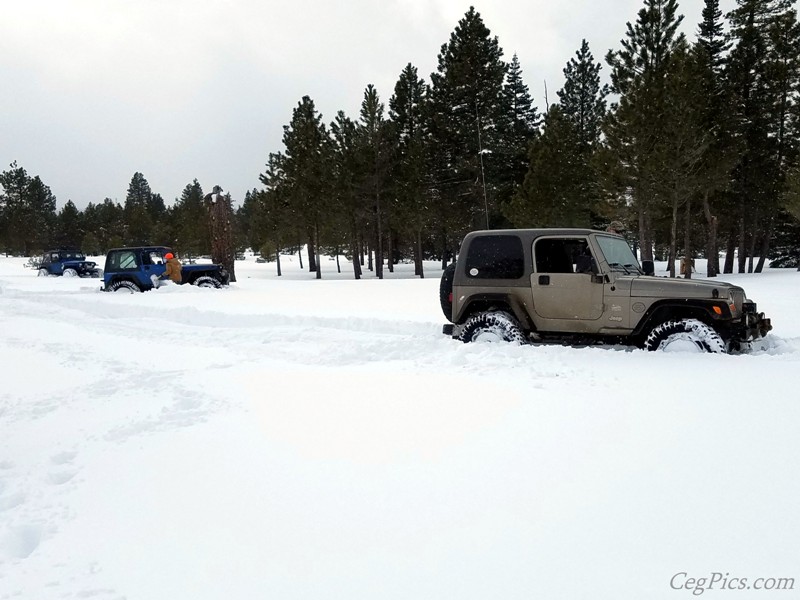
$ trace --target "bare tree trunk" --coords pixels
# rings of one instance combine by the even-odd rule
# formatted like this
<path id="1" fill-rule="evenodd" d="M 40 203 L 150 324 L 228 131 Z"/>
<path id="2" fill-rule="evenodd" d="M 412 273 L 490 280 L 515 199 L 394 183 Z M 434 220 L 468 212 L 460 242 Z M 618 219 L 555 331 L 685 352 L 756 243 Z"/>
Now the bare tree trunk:
<path id="1" fill-rule="evenodd" d="M 316 259 L 316 224 L 315 229 L 309 232 L 307 244 L 309 271 L 312 272 L 317 270 Z"/>
<path id="2" fill-rule="evenodd" d="M 748 252 L 748 273 L 752 273 L 754 265 L 753 265 L 756 246 L 760 231 L 759 220 L 760 222 L 760 211 L 757 209 L 754 216 L 751 237 Z"/>
<path id="3" fill-rule="evenodd" d="M 774 217 L 770 217 L 762 240 L 761 250 L 759 260 L 755 270 L 756 273 L 762 273 L 768 255 L 770 251 L 771 243 L 771 239 L 774 232 Z"/>
<path id="4" fill-rule="evenodd" d="M 424 278 L 424 269 L 422 253 L 422 240 L 421 229 L 418 229 L 416 238 L 415 259 L 416 266 L 415 267 L 416 274 L 421 278 Z"/>
<path id="5" fill-rule="evenodd" d="M 280 255 L 280 247 L 276 246 L 276 258 L 277 272 L 277 276 L 282 276 L 281 266 Z"/>
<path id="6" fill-rule="evenodd" d="M 731 227 L 728 236 L 726 247 L 726 256 L 723 273 L 728 274 L 733 273 L 734 263 L 734 258 L 736 246 L 736 231 L 734 227 Z"/>
<path id="7" fill-rule="evenodd" d="M 687 199 L 686 206 L 686 219 L 684 243 L 684 252 L 686 263 L 684 278 L 689 280 L 692 276 L 692 265 L 693 267 L 691 240 L 691 199 Z"/>
<path id="8" fill-rule="evenodd" d="M 719 256 L 717 244 L 717 239 L 718 221 L 716 216 L 712 214 L 709 199 L 709 194 L 706 190 L 703 197 L 703 207 L 708 229 L 708 235 L 706 248 L 707 262 L 707 277 L 716 277 L 719 272 Z"/>
<path id="9" fill-rule="evenodd" d="M 232 229 L 232 217 L 233 213 L 230 194 L 223 195 L 220 188 L 216 185 L 213 192 L 205 196 L 206 206 L 208 211 L 209 229 L 211 237 L 212 261 L 223 266 L 229 274 L 229 282 L 236 282 L 235 271 L 235 252 Z"/>
<path id="10" fill-rule="evenodd" d="M 747 254 L 746 249 L 746 229 L 744 207 L 743 200 L 740 204 L 739 229 L 738 262 L 738 273 L 745 273 L 746 259 Z"/>
<path id="11" fill-rule="evenodd" d="M 392 273 L 394 272 L 394 244 L 395 242 L 392 230 L 393 229 L 389 228 L 388 233 L 387 264 L 389 272 Z"/>
<path id="12" fill-rule="evenodd" d="M 677 196 L 673 191 L 672 208 L 672 215 L 670 229 L 669 273 L 671 278 L 676 277 L 675 262 L 677 258 L 677 231 L 678 209 L 678 200 Z"/>
<path id="13" fill-rule="evenodd" d="M 300 247 L 298 247 L 298 255 L 300 267 L 301 270 L 303 270 L 302 252 Z"/>
<path id="14" fill-rule="evenodd" d="M 341 274 L 340 261 L 339 257 L 340 251 L 338 245 L 337 245 L 335 249 L 336 255 L 336 259 L 337 273 Z"/>
<path id="15" fill-rule="evenodd" d="M 375 246 L 374 244 L 375 252 L 375 271 L 376 275 L 379 279 L 383 279 L 383 266 L 384 254 L 381 225 L 380 210 L 379 205 L 378 205 L 376 226 L 374 236 L 375 234 Z"/>
<path id="16" fill-rule="evenodd" d="M 314 224 L 314 245 L 315 249 L 319 249 L 319 229 L 318 224 L 316 221 Z M 315 260 L 316 268 L 316 279 L 321 279 L 321 261 L 319 255 L 315 253 L 316 262 Z"/>
<path id="17" fill-rule="evenodd" d="M 367 244 L 367 248 L 366 246 L 367 256 L 367 267 L 369 271 L 373 271 L 373 262 L 372 249 L 371 245 L 368 241 Z"/>
<path id="18" fill-rule="evenodd" d="M 652 235 L 650 227 L 649 216 L 646 208 L 640 206 L 638 209 L 639 233 L 639 243 L 642 260 L 653 260 Z"/>

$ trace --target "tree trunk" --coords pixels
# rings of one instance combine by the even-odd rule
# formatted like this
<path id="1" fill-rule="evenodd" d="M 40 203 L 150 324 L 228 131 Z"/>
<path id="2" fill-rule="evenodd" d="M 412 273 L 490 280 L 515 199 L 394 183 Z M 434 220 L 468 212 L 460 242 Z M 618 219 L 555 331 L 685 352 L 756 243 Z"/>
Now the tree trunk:
<path id="1" fill-rule="evenodd" d="M 321 279 L 321 261 L 319 255 L 315 252 L 314 256 L 316 260 L 315 262 L 316 268 L 316 279 Z M 319 248 L 319 229 L 318 224 L 316 221 L 314 224 L 314 246 L 315 250 Z"/>
<path id="2" fill-rule="evenodd" d="M 351 228 L 350 243 L 354 275 L 354 279 L 359 280 L 361 277 L 361 254 L 360 245 L 356 228 L 355 222 L 351 221 Z"/>
<path id="3" fill-rule="evenodd" d="M 734 227 L 732 227 L 728 233 L 728 237 L 726 245 L 726 256 L 723 273 L 728 274 L 733 273 L 735 249 L 736 249 L 736 232 Z"/>
<path id="4" fill-rule="evenodd" d="M 420 278 L 424 278 L 424 269 L 422 253 L 422 234 L 421 229 L 418 229 L 417 232 L 415 248 L 415 274 L 420 276 Z"/>
<path id="5" fill-rule="evenodd" d="M 369 271 L 373 271 L 373 260 L 371 244 L 367 242 L 366 252 L 367 256 L 367 267 Z"/>
<path id="6" fill-rule="evenodd" d="M 639 243 L 642 260 L 653 260 L 652 244 L 652 240 L 649 227 L 649 220 L 646 209 L 640 206 L 638 209 L 639 233 Z"/>
<path id="7" fill-rule="evenodd" d="M 748 252 L 748 274 L 753 272 L 754 265 L 753 265 L 756 246 L 760 231 L 759 223 L 760 219 L 759 210 L 757 209 L 753 220 L 753 224 L 750 242 Z"/>
<path id="8" fill-rule="evenodd" d="M 309 233 L 307 245 L 309 272 L 317 271 L 316 258 L 316 238 L 317 234 L 316 225 L 313 231 Z"/>
<path id="9" fill-rule="evenodd" d="M 302 254 L 301 247 L 298 247 L 298 254 L 300 269 L 303 270 L 304 266 L 303 268 Z"/>
<path id="10" fill-rule="evenodd" d="M 717 244 L 717 239 L 718 221 L 716 216 L 712 214 L 709 199 L 709 193 L 705 192 L 703 198 L 703 208 L 708 228 L 708 235 L 706 248 L 707 262 L 707 278 L 716 277 L 719 272 L 719 256 Z"/>
<path id="11" fill-rule="evenodd" d="M 746 227 L 743 201 L 740 207 L 741 213 L 739 219 L 739 231 L 738 260 L 738 273 L 744 273 L 745 271 L 747 254 L 746 249 Z"/>
<path id="12" fill-rule="evenodd" d="M 280 247 L 276 246 L 276 254 L 277 274 L 278 276 L 282 276 L 280 257 Z"/>
<path id="13" fill-rule="evenodd" d="M 676 195 L 673 195 L 672 204 L 672 212 L 670 230 L 669 271 L 671 279 L 676 276 L 675 266 L 675 262 L 677 258 L 677 231 L 678 209 L 678 200 Z"/>
<path id="14" fill-rule="evenodd" d="M 386 260 L 386 265 L 389 269 L 389 273 L 394 273 L 394 246 L 395 242 L 391 227 L 390 226 L 388 235 L 389 237 L 389 246 L 386 250 L 387 259 Z"/>
<path id="15" fill-rule="evenodd" d="M 337 273 L 341 273 L 340 263 L 339 254 L 340 254 L 338 244 L 335 249 L 336 255 L 336 259 Z"/>
<path id="16" fill-rule="evenodd" d="M 686 219 L 685 230 L 684 245 L 685 267 L 684 278 L 689 280 L 692 276 L 692 268 L 693 264 L 691 242 L 691 200 L 687 198 L 686 207 Z"/>
<path id="17" fill-rule="evenodd" d="M 755 269 L 755 273 L 762 273 L 764 268 L 766 259 L 769 253 L 771 244 L 771 239 L 774 228 L 774 218 L 770 217 L 765 231 L 762 240 L 760 255 L 759 260 Z"/>

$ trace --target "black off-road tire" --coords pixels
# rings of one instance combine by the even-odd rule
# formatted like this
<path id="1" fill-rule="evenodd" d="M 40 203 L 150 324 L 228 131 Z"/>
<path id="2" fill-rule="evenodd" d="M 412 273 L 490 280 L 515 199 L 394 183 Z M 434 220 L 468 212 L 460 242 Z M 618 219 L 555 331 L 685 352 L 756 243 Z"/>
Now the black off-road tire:
<path id="1" fill-rule="evenodd" d="M 510 313 L 498 311 L 496 312 L 485 312 L 476 314 L 468 319 L 461 330 L 460 339 L 465 343 L 477 341 L 501 341 L 519 344 L 523 344 L 527 341 L 525 335 L 516 319 Z"/>
<path id="2" fill-rule="evenodd" d="M 441 276 L 439 293 L 440 297 L 440 302 L 443 313 L 445 317 L 448 321 L 452 322 L 452 310 L 453 306 L 452 299 L 453 282 L 456 263 L 454 262 L 445 268 Z"/>
<path id="3" fill-rule="evenodd" d="M 123 292 L 136 293 L 142 291 L 137 284 L 131 281 L 125 280 L 115 281 L 109 285 L 108 291 L 113 292 Z"/>
<path id="4" fill-rule="evenodd" d="M 198 287 L 211 288 L 219 289 L 223 286 L 218 280 L 213 277 L 209 276 L 201 276 L 192 282 L 192 284 Z"/>
<path id="5" fill-rule="evenodd" d="M 688 318 L 667 321 L 653 328 L 645 340 L 644 348 L 649 351 L 667 350 L 668 347 L 676 342 L 689 342 L 694 346 L 687 345 L 688 350 L 693 349 L 698 352 L 715 353 L 726 353 L 727 349 L 725 341 L 721 337 L 712 327 L 697 319 Z"/>

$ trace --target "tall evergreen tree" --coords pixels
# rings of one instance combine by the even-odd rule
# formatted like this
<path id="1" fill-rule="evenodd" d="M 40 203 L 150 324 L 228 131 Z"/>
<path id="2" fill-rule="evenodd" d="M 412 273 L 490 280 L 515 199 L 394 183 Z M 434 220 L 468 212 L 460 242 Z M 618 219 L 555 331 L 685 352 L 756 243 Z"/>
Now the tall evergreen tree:
<path id="1" fill-rule="evenodd" d="M 517 55 L 514 54 L 508 66 L 506 80 L 502 91 L 503 113 L 499 125 L 500 143 L 492 151 L 491 157 L 504 167 L 496 169 L 496 197 L 500 204 L 510 200 L 518 186 L 522 184 L 528 169 L 528 149 L 538 130 L 540 120 L 527 86 L 522 79 L 522 70 Z"/>
<path id="2" fill-rule="evenodd" d="M 592 149 L 598 143 L 601 132 L 601 124 L 606 112 L 606 98 L 609 92 L 608 86 L 600 84 L 600 71 L 602 66 L 596 62 L 589 48 L 588 42 L 584 39 L 579 50 L 563 70 L 565 81 L 563 88 L 557 92 L 563 114 L 572 121 L 575 126 L 581 149 Z"/>
<path id="3" fill-rule="evenodd" d="M 628 199 L 634 211 L 638 225 L 639 244 L 643 259 L 653 259 L 653 219 L 668 203 L 659 193 L 664 189 L 663 173 L 658 158 L 658 144 L 666 140 L 663 128 L 666 99 L 666 79 L 671 58 L 677 44 L 683 43 L 684 37 L 677 32 L 683 17 L 677 15 L 677 0 L 645 0 L 634 25 L 627 23 L 626 38 L 621 41 L 622 49 L 608 52 L 606 59 L 611 68 L 612 93 L 619 94 L 619 99 L 605 123 L 605 133 L 608 150 L 606 155 L 614 158 L 622 187 L 619 192 Z"/>
<path id="4" fill-rule="evenodd" d="M 572 119 L 567 117 L 560 106 L 554 104 L 546 116 L 543 133 L 530 144 L 530 167 L 524 181 L 511 202 L 504 205 L 504 212 L 515 227 L 588 227 L 590 222 L 590 207 L 586 202 L 585 183 L 590 176 L 587 162 L 581 154 L 578 131 Z"/>
<path id="5" fill-rule="evenodd" d="M 392 175 L 395 210 L 399 227 L 412 238 L 413 251 L 416 275 L 424 278 L 422 240 L 423 234 L 430 225 L 431 213 L 429 207 L 430 197 L 427 189 L 428 181 L 426 166 L 426 137 L 428 130 L 426 120 L 426 105 L 428 101 L 428 86 L 419 76 L 416 68 L 410 62 L 403 70 L 394 88 L 394 93 L 389 102 L 389 116 L 393 125 L 394 167 Z"/>
<path id="6" fill-rule="evenodd" d="M 143 174 L 136 172 L 133 176 L 129 184 L 124 207 L 124 213 L 126 230 L 125 235 L 126 243 L 134 245 L 152 244 L 153 219 L 151 215 L 151 206 L 153 194 L 149 185 Z"/>
<path id="7" fill-rule="evenodd" d="M 474 7 L 470 8 L 439 52 L 437 72 L 431 74 L 431 101 L 430 108 L 432 173 L 435 199 L 438 205 L 439 220 L 444 229 L 447 242 L 455 248 L 465 232 L 471 229 L 490 226 L 497 209 L 494 195 L 498 174 L 505 166 L 491 157 L 498 150 L 503 116 L 503 85 L 507 69 L 498 40 L 493 37 Z"/>
<path id="8" fill-rule="evenodd" d="M 707 276 L 714 277 L 720 272 L 718 242 L 718 235 L 721 215 L 725 226 L 725 217 L 732 211 L 726 210 L 729 196 L 730 174 L 738 155 L 737 143 L 733 133 L 733 124 L 729 88 L 726 84 L 724 69 L 726 54 L 730 46 L 725 37 L 718 0 L 705 0 L 697 41 L 693 48 L 694 58 L 697 65 L 700 89 L 700 126 L 707 134 L 707 145 L 702 160 L 703 164 L 700 176 L 700 199 L 706 224 L 706 238 Z M 728 223 L 725 230 L 731 230 Z"/>
<path id="9" fill-rule="evenodd" d="M 389 203 L 385 193 L 388 183 L 389 143 L 387 124 L 384 118 L 384 107 L 374 86 L 370 83 L 365 90 L 361 106 L 360 117 L 357 129 L 365 176 L 363 192 L 368 199 L 372 214 L 372 222 L 375 253 L 375 274 L 379 279 L 383 279 L 384 241 L 385 229 L 388 222 L 389 212 Z"/>
<path id="10" fill-rule="evenodd" d="M 313 100 L 305 95 L 294 110 L 290 124 L 284 127 L 283 141 L 285 148 L 282 164 L 282 168 L 286 184 L 286 202 L 301 220 L 306 228 L 309 257 L 309 269 L 315 271 L 317 278 L 321 278 L 321 266 L 315 258 L 315 253 L 320 241 L 320 232 L 330 208 L 330 176 L 330 142 L 321 115 L 317 113 Z"/>
<path id="11" fill-rule="evenodd" d="M 733 45 L 729 61 L 729 77 L 734 96 L 737 130 L 742 146 L 741 156 L 733 171 L 733 191 L 736 204 L 737 225 L 735 233 L 738 239 L 738 271 L 744 273 L 748 255 L 752 258 L 759 237 L 770 240 L 774 213 L 778 204 L 784 150 L 782 129 L 786 122 L 781 109 L 781 68 L 777 68 L 776 62 L 791 60 L 777 42 L 782 37 L 781 30 L 792 29 L 793 13 L 791 0 L 737 0 L 737 7 L 728 14 Z M 729 251 L 724 268 L 726 273 L 733 270 L 733 254 Z M 784 18 L 791 13 L 792 18 Z"/>

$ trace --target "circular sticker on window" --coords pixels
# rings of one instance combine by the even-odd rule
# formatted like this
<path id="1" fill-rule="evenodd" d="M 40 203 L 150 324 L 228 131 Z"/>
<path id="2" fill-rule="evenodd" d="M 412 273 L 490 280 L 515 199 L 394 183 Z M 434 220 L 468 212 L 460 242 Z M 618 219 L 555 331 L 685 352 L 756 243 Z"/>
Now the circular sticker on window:
<path id="1" fill-rule="evenodd" d="M 473 267 L 474 268 L 471 268 L 469 272 L 471 276 L 475 277 L 478 275 L 479 271 L 477 268 Z"/>

